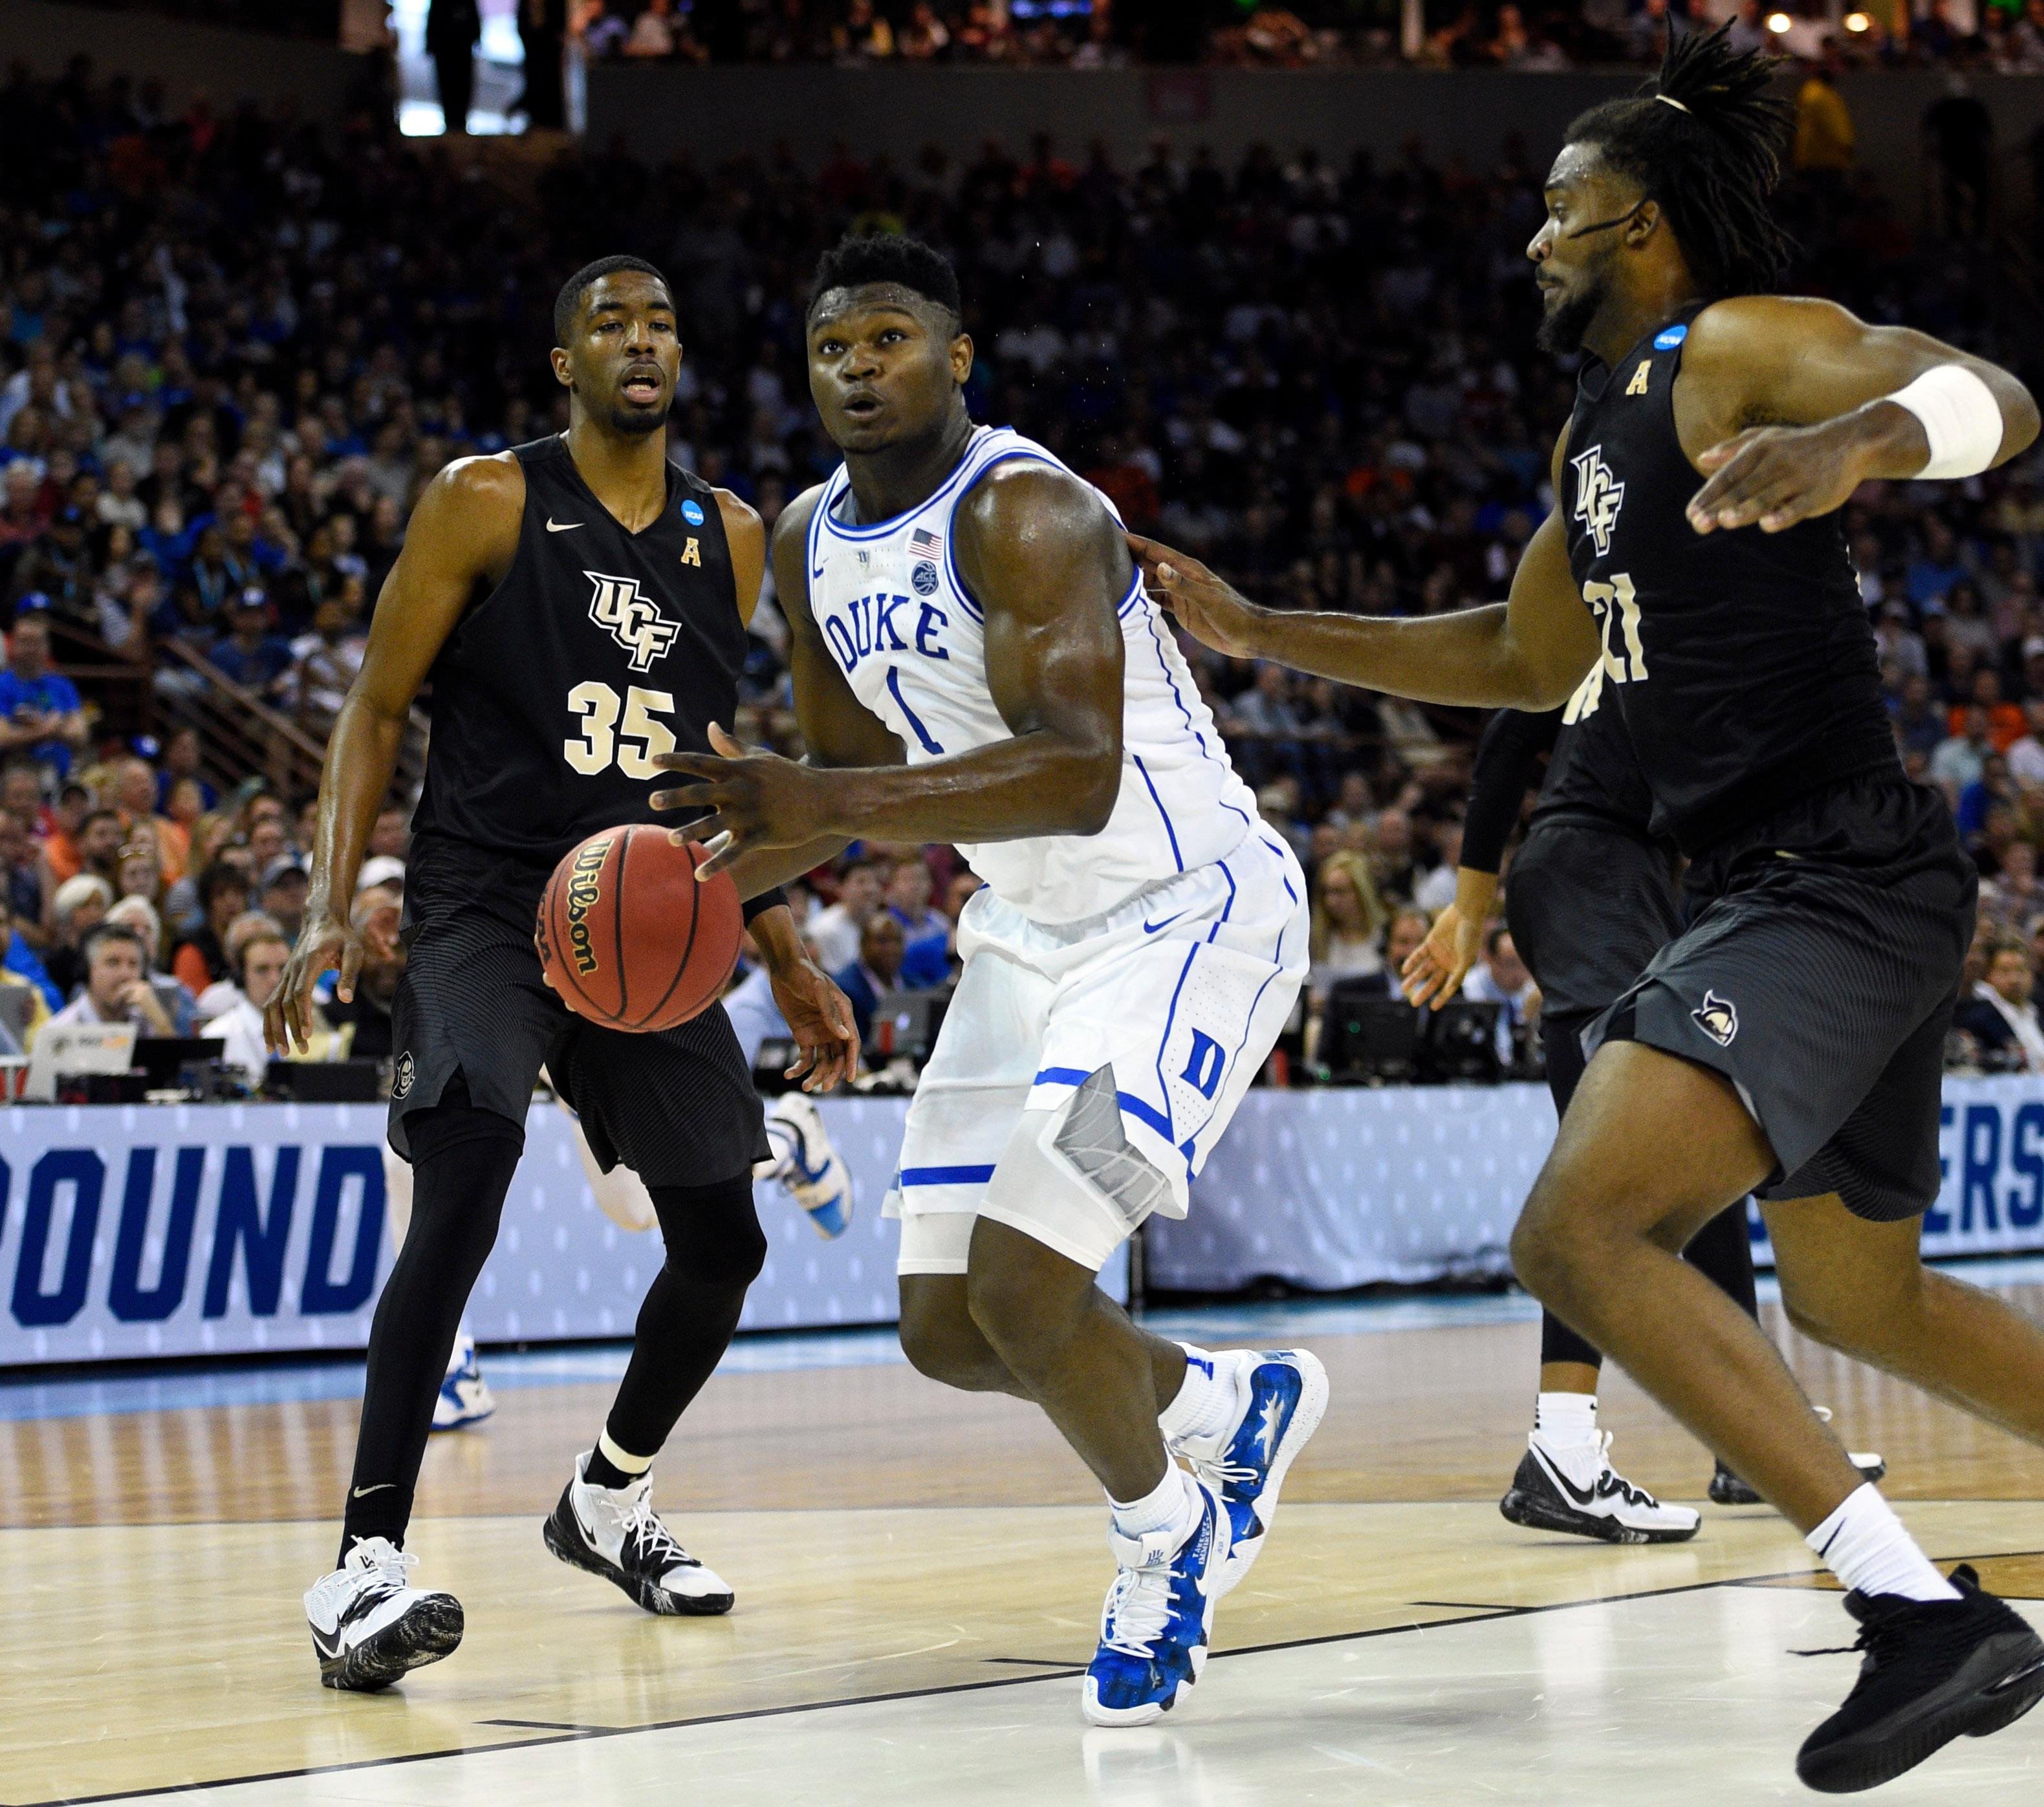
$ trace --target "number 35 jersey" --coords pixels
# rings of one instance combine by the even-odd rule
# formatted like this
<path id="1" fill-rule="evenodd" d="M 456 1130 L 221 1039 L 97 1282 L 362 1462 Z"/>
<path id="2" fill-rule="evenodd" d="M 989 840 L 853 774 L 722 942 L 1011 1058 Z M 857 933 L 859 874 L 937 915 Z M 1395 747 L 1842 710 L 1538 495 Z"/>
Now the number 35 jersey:
<path id="1" fill-rule="evenodd" d="M 1007 459 L 1028 458 L 1066 469 L 1047 450 L 1007 428 L 977 428 L 957 466 L 924 504 L 886 522 L 854 524 L 847 472 L 841 467 L 825 485 L 809 523 L 807 603 L 834 662 L 859 701 L 899 739 L 910 765 L 932 762 L 1012 738 L 988 687 L 983 612 L 962 579 L 954 554 L 958 505 L 990 467 Z M 1225 858 L 1242 844 L 1257 815 L 1254 796 L 1230 765 L 1219 734 L 1173 636 L 1136 575 L 1117 604 L 1124 655 L 1122 769 L 1119 793 L 1107 826 L 1097 836 L 1051 835 L 965 846 L 959 850 L 993 894 L 1037 923 L 1067 924 L 1105 914 L 1142 889 Z"/>
<path id="2" fill-rule="evenodd" d="M 416 831 L 550 866 L 587 834 L 628 823 L 657 821 L 649 796 L 674 777 L 651 763 L 662 752 L 707 750 L 709 723 L 732 724 L 747 645 L 721 516 L 712 488 L 691 473 L 670 466 L 667 507 L 644 531 L 630 534 L 603 506 L 576 470 L 563 435 L 515 447 L 527 493 L 517 550 L 501 581 L 471 604 L 432 667 L 432 731 Z"/>
<path id="3" fill-rule="evenodd" d="M 1673 836 L 1689 855 L 1827 785 L 1862 773 L 1900 770 L 1881 696 L 1876 647 L 1837 513 L 1801 522 L 1777 535 L 1753 528 L 1698 535 L 1685 509 L 1704 481 L 1682 451 L 1672 400 L 1691 315 L 1687 313 L 1640 341 L 1613 366 L 1586 359 L 1567 436 L 1559 499 L 1573 574 L 1603 633 L 1604 656 L 1572 706 L 1599 686 L 1604 705 L 1616 700 L 1654 798 L 1653 832 Z"/>

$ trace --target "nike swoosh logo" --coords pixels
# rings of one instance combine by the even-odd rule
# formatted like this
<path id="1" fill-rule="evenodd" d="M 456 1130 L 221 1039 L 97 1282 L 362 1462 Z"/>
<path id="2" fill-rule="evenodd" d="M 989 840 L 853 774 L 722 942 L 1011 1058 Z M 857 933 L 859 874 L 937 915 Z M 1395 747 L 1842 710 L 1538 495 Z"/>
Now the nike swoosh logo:
<path id="1" fill-rule="evenodd" d="M 825 574 L 823 569 L 817 569 L 812 571 L 811 577 L 812 581 L 820 580 Z"/>
<path id="2" fill-rule="evenodd" d="M 1587 1509 L 1594 1504 L 1597 1496 L 1594 1487 L 1589 1489 L 1580 1489 L 1543 1453 L 1535 1451 L 1536 1457 L 1545 1472 L 1563 1489 L 1569 1498 L 1581 1508 Z"/>
<path id="3" fill-rule="evenodd" d="M 367 1487 L 358 1487 L 352 1489 L 351 1497 L 359 1499 L 378 1490 L 383 1490 L 394 1487 L 395 1483 L 377 1483 Z"/>
<path id="4" fill-rule="evenodd" d="M 2044 1670 L 2044 1659 L 2027 1664 L 1992 1685 L 1986 1691 L 1991 1694 L 2000 1693 L 2031 1679 Z"/>
<path id="5" fill-rule="evenodd" d="M 1145 932 L 1153 934 L 1158 932 L 1179 919 L 1189 912 L 1181 911 L 1159 923 L 1153 923 L 1146 920 L 1143 925 Z"/>
<path id="6" fill-rule="evenodd" d="M 578 523 L 560 524 L 550 518 L 546 522 L 547 531 L 552 534 L 580 528 L 586 524 Z"/>

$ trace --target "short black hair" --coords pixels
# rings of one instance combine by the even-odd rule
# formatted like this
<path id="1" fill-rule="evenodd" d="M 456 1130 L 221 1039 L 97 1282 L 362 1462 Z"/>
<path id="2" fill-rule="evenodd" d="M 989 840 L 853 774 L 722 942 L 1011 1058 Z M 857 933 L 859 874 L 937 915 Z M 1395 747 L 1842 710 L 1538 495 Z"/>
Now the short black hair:
<path id="1" fill-rule="evenodd" d="M 202 904 L 209 907 L 221 894 L 229 889 L 240 892 L 245 900 L 252 889 L 249 875 L 236 865 L 217 859 L 207 865 L 199 877 L 198 887 Z"/>
<path id="2" fill-rule="evenodd" d="M 81 837 L 98 822 L 102 819 L 111 819 L 120 824 L 121 819 L 117 811 L 106 808 L 94 808 L 81 820 L 78 832 Z"/>
<path id="3" fill-rule="evenodd" d="M 152 964 L 147 942 L 140 931 L 125 922 L 102 922 L 89 930 L 80 942 L 80 950 L 89 968 L 100 947 L 110 942 L 125 942 L 134 947 L 146 969 Z"/>
<path id="4" fill-rule="evenodd" d="M 1660 73 L 1634 97 L 1603 103 L 1578 117 L 1567 129 L 1568 143 L 1595 143 L 1611 166 L 1635 177 L 1664 211 L 1692 272 L 1712 297 L 1765 291 L 1780 282 L 1792 247 L 1770 208 L 1795 109 L 1773 86 L 1781 61 L 1760 50 L 1737 51 L 1729 41 L 1729 21 L 1715 30 L 1677 34 L 1672 25 Z"/>
<path id="5" fill-rule="evenodd" d="M 573 331 L 576 314 L 586 290 L 602 278 L 622 271 L 636 271 L 652 276 L 667 289 L 671 299 L 673 290 L 663 271 L 651 263 L 636 256 L 620 254 L 604 257 L 586 264 L 569 278 L 558 293 L 552 313 L 555 345 L 565 347 Z"/>
<path id="6" fill-rule="evenodd" d="M 900 287 L 936 304 L 949 314 L 955 330 L 962 318 L 962 297 L 955 269 L 943 254 L 921 240 L 899 234 L 876 233 L 847 236 L 824 255 L 815 271 L 805 306 L 805 320 L 812 316 L 822 297 L 833 290 L 882 283 Z"/>

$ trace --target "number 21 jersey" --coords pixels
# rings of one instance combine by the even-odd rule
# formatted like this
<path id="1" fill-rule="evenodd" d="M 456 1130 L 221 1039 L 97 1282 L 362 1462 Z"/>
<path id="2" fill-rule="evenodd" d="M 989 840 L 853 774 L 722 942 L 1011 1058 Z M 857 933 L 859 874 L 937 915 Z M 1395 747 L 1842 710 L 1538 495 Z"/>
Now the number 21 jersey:
<path id="1" fill-rule="evenodd" d="M 1613 366 L 1586 359 L 1569 430 L 1559 496 L 1573 574 L 1603 634 L 1602 704 L 1617 702 L 1654 799 L 1653 832 L 1673 836 L 1690 855 L 1830 784 L 1865 773 L 1900 770 L 1881 695 L 1876 647 L 1837 513 L 1804 521 L 1773 535 L 1752 528 L 1699 535 L 1687 522 L 1685 507 L 1704 481 L 1684 453 L 1675 424 L 1673 394 L 1692 309 L 1642 340 Z"/>
<path id="2" fill-rule="evenodd" d="M 563 435 L 513 447 L 525 477 L 526 496 L 517 551 L 501 581 L 471 603 L 431 670 L 432 731 L 415 831 L 550 866 L 587 834 L 628 823 L 656 821 L 648 799 L 659 781 L 674 781 L 651 762 L 664 751 L 706 750 L 709 724 L 731 725 L 747 645 L 721 516 L 709 485 L 670 465 L 666 508 L 644 530 L 631 534 L 603 506 L 577 471 Z"/>

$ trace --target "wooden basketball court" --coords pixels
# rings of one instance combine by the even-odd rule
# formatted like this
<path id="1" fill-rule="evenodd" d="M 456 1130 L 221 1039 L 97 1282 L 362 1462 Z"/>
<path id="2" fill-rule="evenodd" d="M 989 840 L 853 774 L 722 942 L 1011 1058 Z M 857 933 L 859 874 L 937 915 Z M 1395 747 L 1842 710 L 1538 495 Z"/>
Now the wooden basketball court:
<path id="1" fill-rule="evenodd" d="M 545 1552 L 538 1527 L 608 1403 L 607 1356 L 486 1364 L 500 1406 L 486 1427 L 433 1440 L 411 1540 L 425 1582 L 461 1596 L 469 1631 L 459 1652 L 380 1697 L 321 1689 L 298 1596 L 331 1562 L 356 1410 L 352 1396 L 176 1405 L 183 1381 L 105 1402 L 82 1385 L 0 1391 L 0 1803 L 166 1797 L 238 1803 L 878 1802 L 1452 1802 L 1561 1798 L 1704 1803 L 1792 1798 L 1795 1745 L 1850 1687 L 1854 1659 L 1790 1652 L 1850 1642 L 1851 1628 L 1799 1537 L 1767 1510 L 1711 1510 L 1691 1544 L 1622 1549 L 1516 1530 L 1494 1508 L 1523 1444 L 1538 1331 L 1517 1305 L 1450 1303 L 1216 1312 L 1162 1326 L 1218 1344 L 1296 1340 L 1323 1354 L 1335 1387 L 1327 1422 L 1293 1473 L 1269 1553 L 1220 1611 L 1205 1679 L 1161 1725 L 1132 1732 L 1088 1730 L 1076 1698 L 1111 1570 L 1097 1491 L 1035 1414 L 1011 1400 L 952 1395 L 888 1358 L 882 1337 L 775 1345 L 773 1372 L 721 1372 L 656 1469 L 655 1498 L 677 1534 L 735 1584 L 738 1607 L 720 1621 L 657 1620 Z M 2044 1454 L 1793 1338 L 1770 1307 L 1769 1323 L 1851 1443 L 1888 1456 L 1890 1495 L 1939 1561 L 1966 1559 L 2044 1624 Z M 1988 1742 L 1956 1746 L 1881 1795 L 1897 1802 L 2044 1799 L 2044 1715 Z M 1620 1379 L 1610 1379 L 1604 1413 L 1623 1470 L 1668 1498 L 1700 1499 L 1709 1458 Z M 2044 1315 L 2044 1284 L 2005 1287 L 2025 1310 Z M 340 1371 L 324 1390 L 345 1395 L 359 1372 Z"/>

